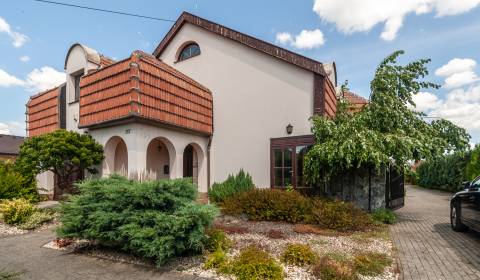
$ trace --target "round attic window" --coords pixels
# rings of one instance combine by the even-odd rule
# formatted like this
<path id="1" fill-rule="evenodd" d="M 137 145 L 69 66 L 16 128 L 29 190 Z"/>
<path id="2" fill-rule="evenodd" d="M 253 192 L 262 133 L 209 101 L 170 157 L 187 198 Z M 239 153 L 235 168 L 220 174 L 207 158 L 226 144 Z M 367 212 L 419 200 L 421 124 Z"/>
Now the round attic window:
<path id="1" fill-rule="evenodd" d="M 183 47 L 178 56 L 178 61 L 182 61 L 195 56 L 200 55 L 200 48 L 198 44 L 196 43 L 190 43 Z"/>

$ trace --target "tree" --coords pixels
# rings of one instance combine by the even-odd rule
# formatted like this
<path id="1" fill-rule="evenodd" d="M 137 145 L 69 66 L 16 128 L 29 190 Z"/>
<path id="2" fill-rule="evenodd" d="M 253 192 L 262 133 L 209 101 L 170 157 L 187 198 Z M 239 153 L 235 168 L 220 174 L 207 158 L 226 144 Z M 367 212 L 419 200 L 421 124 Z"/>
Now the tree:
<path id="1" fill-rule="evenodd" d="M 49 133 L 29 138 L 24 142 L 20 148 L 20 154 L 16 161 L 19 170 L 26 173 L 38 174 L 47 171 L 53 172 L 58 177 L 58 188 L 63 190 L 69 187 L 77 174 L 85 169 L 92 173 L 96 173 L 96 169 L 92 166 L 99 164 L 103 159 L 103 148 L 89 134 L 81 134 L 71 131 L 67 131 L 62 129 Z"/>
<path id="2" fill-rule="evenodd" d="M 306 156 L 305 169 L 308 183 L 313 184 L 319 183 L 322 178 L 345 171 L 362 167 L 372 168 L 378 170 L 383 166 L 392 165 L 400 170 L 404 170 L 410 160 L 428 159 L 452 149 L 463 148 L 468 141 L 470 136 L 462 129 L 447 121 L 435 122 L 431 124 L 423 120 L 423 114 L 412 110 L 414 106 L 413 95 L 418 93 L 422 88 L 438 88 L 438 85 L 419 80 L 429 74 L 425 65 L 431 60 L 423 59 L 412 62 L 404 66 L 398 65 L 396 59 L 404 51 L 397 51 L 382 61 L 376 70 L 374 78 L 371 83 L 370 104 L 358 113 L 352 113 L 347 110 L 348 105 L 346 100 L 339 99 L 336 115 L 333 119 L 321 116 L 314 116 L 312 130 L 317 142 Z"/>

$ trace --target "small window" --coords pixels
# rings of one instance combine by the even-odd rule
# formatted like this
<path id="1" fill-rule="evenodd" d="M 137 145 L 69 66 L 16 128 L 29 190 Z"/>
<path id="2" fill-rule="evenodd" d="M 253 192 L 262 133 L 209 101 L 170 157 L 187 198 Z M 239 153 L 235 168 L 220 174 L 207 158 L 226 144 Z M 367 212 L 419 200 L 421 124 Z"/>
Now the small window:
<path id="1" fill-rule="evenodd" d="M 74 102 L 79 100 L 80 94 L 80 80 L 82 75 L 80 74 L 78 74 L 73 77 L 74 81 Z"/>
<path id="2" fill-rule="evenodd" d="M 200 55 L 200 48 L 198 44 L 194 43 L 189 43 L 191 44 L 186 45 L 181 51 L 178 57 L 178 61 L 181 61 L 195 56 Z"/>

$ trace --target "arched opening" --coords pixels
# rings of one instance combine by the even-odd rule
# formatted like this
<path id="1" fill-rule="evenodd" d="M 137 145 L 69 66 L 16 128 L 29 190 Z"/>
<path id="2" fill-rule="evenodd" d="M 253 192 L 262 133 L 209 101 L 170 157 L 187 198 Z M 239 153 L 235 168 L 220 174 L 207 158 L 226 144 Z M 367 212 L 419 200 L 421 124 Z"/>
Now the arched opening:
<path id="1" fill-rule="evenodd" d="M 115 137 L 110 138 L 105 145 L 104 150 L 105 157 L 103 170 L 104 175 L 107 175 L 115 173 L 124 176 L 128 176 L 128 150 L 125 141 L 121 138 L 117 136 L 113 136 Z"/>
<path id="2" fill-rule="evenodd" d="M 166 139 L 162 138 L 154 138 L 149 144 L 147 148 L 147 160 L 146 165 L 148 178 L 153 179 L 166 179 L 171 177 L 172 160 L 170 159 L 174 157 L 173 145 Z"/>
<path id="3" fill-rule="evenodd" d="M 201 51 L 199 46 L 197 43 L 193 42 L 186 42 L 180 47 L 178 52 L 177 55 L 177 61 L 182 61 L 198 55 L 200 55 Z"/>
<path id="4" fill-rule="evenodd" d="M 185 147 L 183 155 L 183 177 L 185 178 L 190 177 L 192 178 L 194 183 L 198 184 L 199 166 L 199 148 L 197 147 L 193 144 L 190 144 Z"/>

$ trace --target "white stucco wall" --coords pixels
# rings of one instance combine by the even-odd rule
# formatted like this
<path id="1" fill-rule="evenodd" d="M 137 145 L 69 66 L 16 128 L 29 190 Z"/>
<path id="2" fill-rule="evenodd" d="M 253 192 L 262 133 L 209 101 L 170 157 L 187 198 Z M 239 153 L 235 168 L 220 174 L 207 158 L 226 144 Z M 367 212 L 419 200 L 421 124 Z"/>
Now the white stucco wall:
<path id="1" fill-rule="evenodd" d="M 236 173 L 242 167 L 251 174 L 257 187 L 270 187 L 270 138 L 311 134 L 309 118 L 313 115 L 313 73 L 290 64 L 190 24 L 185 24 L 172 40 L 160 58 L 166 62 L 210 89 L 213 93 L 214 111 L 214 133 L 211 152 L 211 183 L 222 181 L 231 173 Z M 201 49 L 201 55 L 176 63 L 175 57 L 180 46 L 187 41 L 196 41 Z M 290 136 L 286 134 L 286 127 L 289 123 L 293 125 L 293 132 Z"/>
<path id="2" fill-rule="evenodd" d="M 54 190 L 54 176 L 53 172 L 49 171 L 48 171 L 41 173 L 36 176 L 37 187 L 39 194 L 45 194 L 51 196 L 53 196 Z"/>
<path id="3" fill-rule="evenodd" d="M 87 74 L 89 69 L 97 69 L 98 65 L 87 60 L 87 56 L 83 47 L 79 45 L 75 45 L 70 51 L 66 60 L 66 102 L 67 100 L 66 109 L 66 129 L 72 131 L 83 132 L 83 129 L 78 129 L 79 113 L 79 102 L 74 100 L 75 91 L 74 84 L 74 80 L 72 75 L 80 73 Z"/>
<path id="4" fill-rule="evenodd" d="M 160 138 L 168 149 L 170 161 L 170 178 L 179 178 L 183 177 L 183 151 L 187 145 L 193 144 L 198 157 L 198 180 L 199 192 L 207 192 L 207 163 L 206 154 L 208 141 L 207 137 L 192 134 L 177 130 L 136 123 L 132 123 L 97 129 L 88 132 L 95 139 L 104 147 L 109 139 L 115 136 L 121 137 L 127 146 L 128 156 L 128 175 L 133 178 L 140 176 L 147 171 L 147 150 L 151 141 L 156 138 Z M 104 170 L 105 176 L 109 173 Z"/>

